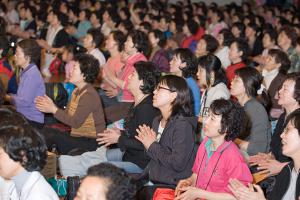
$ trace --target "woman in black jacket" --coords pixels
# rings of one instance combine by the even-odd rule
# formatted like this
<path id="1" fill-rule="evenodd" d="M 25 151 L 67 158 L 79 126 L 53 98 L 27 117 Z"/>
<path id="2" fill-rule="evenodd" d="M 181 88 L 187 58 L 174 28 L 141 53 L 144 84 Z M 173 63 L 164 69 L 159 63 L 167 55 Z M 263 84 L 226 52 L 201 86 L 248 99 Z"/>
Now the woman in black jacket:
<path id="1" fill-rule="evenodd" d="M 137 139 L 142 142 L 151 160 L 148 166 L 150 183 L 157 185 L 163 184 L 164 186 L 175 187 L 179 180 L 189 177 L 192 173 L 192 168 L 196 153 L 194 137 L 196 130 L 197 122 L 197 118 L 192 116 L 191 100 L 190 98 L 189 89 L 186 82 L 183 78 L 172 75 L 165 75 L 161 80 L 158 86 L 154 92 L 153 101 L 153 106 L 157 108 L 161 111 L 161 116 L 154 119 L 152 129 L 148 125 L 139 126 Z"/>
<path id="2" fill-rule="evenodd" d="M 102 162 L 107 161 L 123 169 L 129 173 L 141 173 L 150 160 L 141 142 L 134 138 L 137 134 L 136 130 L 140 124 L 141 125 L 145 124 L 150 126 L 152 124 L 154 117 L 158 115 L 159 111 L 152 106 L 152 93 L 159 80 L 160 73 L 158 72 L 155 63 L 141 61 L 134 64 L 135 69 L 133 74 L 129 78 L 129 83 L 128 87 L 134 96 L 135 102 L 133 106 L 128 113 L 124 123 L 124 131 L 116 128 L 107 128 L 103 133 L 99 133 L 97 141 L 104 146 L 109 146 L 116 143 L 118 148 L 113 149 L 113 148 L 108 149 L 105 154 L 101 148 L 93 152 L 88 152 L 78 156 L 61 156 L 59 160 L 60 169 L 63 176 L 84 176 L 88 168 L 93 165 Z"/>
<path id="3" fill-rule="evenodd" d="M 300 111 L 296 110 L 287 117 L 286 123 L 286 127 L 281 135 L 282 143 L 282 153 L 286 156 L 290 157 L 292 160 L 289 164 L 285 166 L 279 174 L 276 179 L 276 183 L 272 191 L 266 199 L 275 200 L 300 200 L 300 137 Z M 234 179 L 231 183 L 231 189 L 235 196 L 239 200 L 249 200 L 253 199 L 258 200 L 265 200 L 263 193 L 259 186 L 255 185 L 256 190 L 258 190 L 254 192 L 251 188 L 248 188 L 240 183 L 240 182 Z"/>

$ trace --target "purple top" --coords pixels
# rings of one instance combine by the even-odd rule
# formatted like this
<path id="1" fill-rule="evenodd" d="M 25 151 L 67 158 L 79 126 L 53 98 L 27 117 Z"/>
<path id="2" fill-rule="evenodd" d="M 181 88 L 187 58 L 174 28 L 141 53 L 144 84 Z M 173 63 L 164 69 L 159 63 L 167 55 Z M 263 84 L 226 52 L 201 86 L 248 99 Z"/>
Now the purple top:
<path id="1" fill-rule="evenodd" d="M 31 64 L 21 72 L 19 86 L 16 95 L 11 94 L 12 100 L 12 104 L 14 104 L 18 112 L 22 114 L 28 119 L 35 122 L 44 123 L 44 114 L 37 109 L 35 105 L 34 101 L 37 96 L 44 96 L 45 94 L 45 85 L 43 79 L 39 70 L 35 64 Z"/>
<path id="2" fill-rule="evenodd" d="M 158 67 L 161 72 L 169 72 L 170 70 L 169 62 L 167 58 L 167 52 L 163 49 L 161 49 L 157 51 L 154 55 L 152 59 L 152 63 L 153 61 Z"/>

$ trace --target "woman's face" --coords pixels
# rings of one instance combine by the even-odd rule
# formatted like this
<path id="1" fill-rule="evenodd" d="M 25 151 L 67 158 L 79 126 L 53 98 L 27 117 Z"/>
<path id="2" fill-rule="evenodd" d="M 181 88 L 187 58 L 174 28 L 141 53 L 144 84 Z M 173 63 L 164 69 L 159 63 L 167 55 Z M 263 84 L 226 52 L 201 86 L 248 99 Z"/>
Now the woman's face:
<path id="1" fill-rule="evenodd" d="M 220 136 L 221 126 L 221 122 L 222 116 L 220 115 L 216 115 L 209 111 L 209 115 L 203 120 L 205 120 L 204 133 L 207 137 L 212 138 Z"/>
<path id="2" fill-rule="evenodd" d="M 231 29 L 231 31 L 235 38 L 239 38 L 240 37 L 240 33 L 241 33 L 239 29 L 235 26 L 234 25 Z"/>
<path id="3" fill-rule="evenodd" d="M 92 13 L 90 17 L 90 21 L 92 25 L 93 24 L 96 25 L 99 21 L 95 13 Z"/>
<path id="4" fill-rule="evenodd" d="M 84 21 L 86 19 L 86 15 L 85 11 L 81 11 L 79 14 L 79 19 L 80 21 Z"/>
<path id="5" fill-rule="evenodd" d="M 84 82 L 84 76 L 81 71 L 80 69 L 80 65 L 79 62 L 76 61 L 74 65 L 73 69 L 71 73 L 70 82 L 74 84 L 75 85 L 77 85 L 83 82 Z"/>
<path id="6" fill-rule="evenodd" d="M 19 162 L 13 161 L 1 146 L 0 148 L 0 176 L 4 178 L 5 179 L 10 179 L 14 176 L 15 176 L 19 173 L 24 169 Z"/>
<path id="7" fill-rule="evenodd" d="M 242 79 L 238 76 L 236 75 L 232 81 L 231 84 L 230 92 L 231 94 L 232 95 L 236 97 L 243 95 L 246 93 L 244 85 Z"/>
<path id="8" fill-rule="evenodd" d="M 176 99 L 177 93 L 175 92 L 170 91 L 169 87 L 165 84 L 160 83 L 156 89 L 155 89 L 153 93 L 154 93 L 153 100 L 153 106 L 160 109 L 165 108 L 170 108 L 173 101 Z"/>
<path id="9" fill-rule="evenodd" d="M 279 46 L 282 48 L 287 44 L 285 43 L 289 43 L 290 41 L 290 40 L 287 35 L 286 35 L 284 31 L 282 31 L 278 36 L 278 37 L 277 41 Z"/>
<path id="10" fill-rule="evenodd" d="M 183 67 L 183 64 L 181 59 L 179 55 L 174 55 L 171 61 L 170 62 L 170 72 L 175 74 L 181 71 L 181 69 L 179 69 Z"/>
<path id="11" fill-rule="evenodd" d="M 272 41 L 269 34 L 264 34 L 262 42 L 263 42 L 263 47 L 268 49 L 269 48 L 273 47 L 274 45 L 274 41 Z"/>
<path id="12" fill-rule="evenodd" d="M 134 71 L 129 77 L 128 89 L 132 92 L 133 96 L 136 90 L 140 90 L 140 86 L 142 85 L 143 81 L 138 79 L 140 78 L 139 77 L 137 72 L 134 68 Z"/>
<path id="13" fill-rule="evenodd" d="M 176 31 L 176 25 L 174 21 L 171 21 L 169 25 L 169 30 L 173 33 L 177 32 Z"/>
<path id="14" fill-rule="evenodd" d="M 29 63 L 28 60 L 25 55 L 22 48 L 18 46 L 17 46 L 15 54 L 15 62 L 17 66 L 19 66 L 24 69 L 25 68 L 26 68 Z"/>
<path id="15" fill-rule="evenodd" d="M 291 80 L 287 79 L 289 80 L 284 81 L 284 82 L 281 88 L 278 93 L 278 104 L 285 108 L 291 105 L 293 105 L 297 103 L 296 98 L 295 100 L 294 95 L 295 81 Z"/>
<path id="16" fill-rule="evenodd" d="M 255 36 L 255 32 L 251 27 L 247 26 L 245 31 L 245 35 L 248 39 L 253 36 Z"/>
<path id="17" fill-rule="evenodd" d="M 201 88 L 206 88 L 207 86 L 206 73 L 206 69 L 199 66 L 198 69 L 197 75 L 198 83 Z"/>
<path id="18" fill-rule="evenodd" d="M 109 50 L 113 48 L 117 45 L 117 42 L 115 41 L 112 33 L 110 33 L 105 42 L 105 47 L 108 51 Z"/>
<path id="19" fill-rule="evenodd" d="M 124 45 L 124 49 L 127 54 L 129 55 L 133 55 L 136 49 L 135 49 L 133 41 L 131 36 L 128 36 L 126 41 Z"/>
<path id="20" fill-rule="evenodd" d="M 200 40 L 197 44 L 196 50 L 195 53 L 197 57 L 207 54 L 207 52 L 206 48 L 207 44 L 205 40 L 204 39 L 200 39 Z"/>
<path id="21" fill-rule="evenodd" d="M 156 47 L 158 45 L 159 39 L 155 37 L 154 33 L 152 32 L 150 32 L 149 36 L 149 40 L 152 47 Z"/>
<path id="22" fill-rule="evenodd" d="M 220 33 L 216 36 L 218 37 L 216 38 L 219 44 L 219 46 L 223 46 L 224 40 L 224 35 Z"/>
<path id="23" fill-rule="evenodd" d="M 83 44 L 84 48 L 88 49 L 89 50 L 94 48 L 93 42 L 93 38 L 91 34 L 87 34 L 84 38 L 83 40 Z"/>
<path id="24" fill-rule="evenodd" d="M 293 121 L 289 121 L 284 131 L 281 135 L 282 141 L 282 152 L 285 156 L 292 157 L 299 155 L 300 151 L 300 136 L 297 128 L 294 127 Z"/>
<path id="25" fill-rule="evenodd" d="M 242 56 L 240 51 L 238 50 L 236 42 L 235 42 L 230 45 L 229 54 L 229 58 L 232 62 L 233 61 L 240 58 Z"/>

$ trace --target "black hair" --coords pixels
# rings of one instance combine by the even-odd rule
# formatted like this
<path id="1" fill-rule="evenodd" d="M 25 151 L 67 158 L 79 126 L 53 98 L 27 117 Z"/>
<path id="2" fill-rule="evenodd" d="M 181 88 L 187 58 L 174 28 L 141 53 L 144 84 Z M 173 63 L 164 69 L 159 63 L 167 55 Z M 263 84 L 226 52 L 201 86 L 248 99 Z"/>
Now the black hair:
<path id="1" fill-rule="evenodd" d="M 66 14 L 62 13 L 61 12 L 56 10 L 52 10 L 53 15 L 57 16 L 57 19 L 61 22 L 59 23 L 63 26 L 66 26 L 68 23 L 68 16 Z"/>
<path id="2" fill-rule="evenodd" d="M 197 72 L 197 59 L 195 55 L 194 55 L 190 49 L 184 48 L 178 48 L 174 50 L 173 55 L 174 56 L 176 55 L 181 59 L 182 63 L 186 62 L 186 67 L 180 69 L 182 72 L 183 77 L 186 78 L 191 77 L 195 77 L 195 76 Z"/>
<path id="3" fill-rule="evenodd" d="M 100 164 L 90 167 L 87 172 L 87 176 L 89 176 L 101 178 L 108 180 L 107 191 L 105 195 L 107 200 L 133 200 L 135 199 L 136 191 L 136 187 L 132 180 L 125 171 L 125 170 L 119 168 L 109 163 L 100 163 Z"/>
<path id="4" fill-rule="evenodd" d="M 4 18 L 0 16 L 0 36 L 5 36 L 6 34 L 6 30 L 7 24 Z"/>
<path id="5" fill-rule="evenodd" d="M 265 34 L 269 35 L 271 41 L 273 41 L 276 45 L 278 35 L 276 30 L 274 29 L 268 29 L 264 31 L 263 35 L 267 35 Z"/>
<path id="6" fill-rule="evenodd" d="M 188 28 L 192 35 L 194 35 L 198 32 L 199 26 L 199 24 L 195 21 L 191 19 L 187 21 L 186 24 Z"/>
<path id="7" fill-rule="evenodd" d="M 243 53 L 241 57 L 242 61 L 246 61 L 248 57 L 250 49 L 249 50 L 249 46 L 248 44 L 244 39 L 239 38 L 235 39 L 232 43 L 232 44 L 235 43 L 236 43 L 236 44 L 238 51 L 242 51 Z"/>
<path id="8" fill-rule="evenodd" d="M 205 41 L 206 43 L 206 51 L 210 53 L 214 53 L 217 49 L 219 45 L 219 44 L 217 40 L 214 36 L 208 34 L 204 34 L 201 39 Z"/>
<path id="9" fill-rule="evenodd" d="M 245 36 L 245 25 L 243 23 L 239 22 L 235 22 L 232 26 L 232 28 L 235 27 L 240 31 L 240 38 L 244 38 Z"/>
<path id="10" fill-rule="evenodd" d="M 244 125 L 246 121 L 246 114 L 243 108 L 236 102 L 232 100 L 218 99 L 213 101 L 210 107 L 210 111 L 215 115 L 221 115 L 221 130 L 219 130 L 219 134 L 223 135 L 224 133 L 225 135 L 225 140 L 228 141 L 232 141 L 239 137 L 243 131 L 244 129 Z"/>
<path id="11" fill-rule="evenodd" d="M 109 33 L 113 35 L 113 38 L 118 45 L 118 50 L 121 52 L 124 48 L 124 44 L 126 41 L 126 37 L 121 31 L 115 30 L 117 31 L 111 31 L 113 32 Z"/>
<path id="12" fill-rule="evenodd" d="M 143 27 L 144 29 L 148 31 L 148 34 L 150 32 L 152 28 L 150 23 L 148 22 L 141 22 L 139 26 Z"/>
<path id="13" fill-rule="evenodd" d="M 128 36 L 130 36 L 132 39 L 134 46 L 137 50 L 138 52 L 142 53 L 146 56 L 148 56 L 150 52 L 150 42 L 149 42 L 147 34 L 141 31 L 137 30 L 130 32 Z"/>
<path id="14" fill-rule="evenodd" d="M 11 108 L 5 107 L 0 107 L 0 145 L 9 156 L 13 160 L 20 163 L 26 170 L 30 172 L 35 171 L 41 171 L 46 163 L 47 155 L 47 147 L 43 137 L 38 131 L 29 124 L 25 117 L 16 111 Z"/>
<path id="15" fill-rule="evenodd" d="M 291 40 L 291 44 L 294 48 L 297 44 L 297 33 L 294 27 L 290 26 L 284 26 L 279 32 L 279 34 L 283 32 L 285 33 L 287 37 Z"/>
<path id="16" fill-rule="evenodd" d="M 155 37 L 155 38 L 159 39 L 158 44 L 159 47 L 164 48 L 167 42 L 167 38 L 166 38 L 164 33 L 161 31 L 157 29 L 153 30 L 149 33 L 153 33 Z"/>
<path id="17" fill-rule="evenodd" d="M 183 19 L 172 19 L 171 22 L 173 21 L 175 23 L 176 31 L 180 33 L 184 32 L 183 31 L 184 21 Z"/>
<path id="18" fill-rule="evenodd" d="M 9 45 L 10 47 L 8 39 L 4 36 L 0 36 L 0 50 L 2 50 L 1 57 L 6 57 L 7 54 L 9 50 Z"/>
<path id="19" fill-rule="evenodd" d="M 217 22 L 220 22 L 224 20 L 224 16 L 223 12 L 219 9 L 215 8 L 216 9 L 211 8 L 211 10 L 215 15 L 216 13 L 219 18 L 219 21 Z"/>
<path id="20" fill-rule="evenodd" d="M 248 23 L 247 26 L 248 27 L 255 31 L 255 35 L 258 36 L 260 34 L 260 30 L 256 23 Z"/>
<path id="21" fill-rule="evenodd" d="M 229 47 L 234 40 L 235 39 L 233 34 L 232 33 L 229 29 L 223 28 L 225 29 L 223 29 L 218 33 L 221 34 L 222 34 L 224 39 L 223 40 L 223 44 L 220 44 L 220 45 Z"/>
<path id="22" fill-rule="evenodd" d="M 26 6 L 25 9 L 30 11 L 33 18 L 34 19 L 37 13 L 37 9 L 36 11 L 35 7 L 31 6 Z"/>
<path id="23" fill-rule="evenodd" d="M 288 56 L 284 51 L 277 49 L 272 49 L 268 51 L 268 54 L 273 57 L 275 58 L 275 62 L 280 64 L 279 72 L 286 75 L 289 69 L 290 69 L 291 63 L 291 62 Z"/>
<path id="24" fill-rule="evenodd" d="M 81 10 L 81 12 L 85 12 L 85 17 L 88 21 L 91 15 L 91 11 L 88 9 L 83 9 L 85 10 Z"/>
<path id="25" fill-rule="evenodd" d="M 123 7 L 119 10 L 122 11 L 123 11 L 127 18 L 127 20 L 129 20 L 131 15 L 129 9 L 127 7 Z"/>
<path id="26" fill-rule="evenodd" d="M 139 79 L 143 81 L 143 85 L 140 88 L 141 91 L 145 94 L 152 94 L 157 85 L 159 81 L 160 75 L 158 68 L 155 63 L 148 61 L 139 61 L 134 64 L 134 67 L 138 75 Z"/>
<path id="27" fill-rule="evenodd" d="M 25 39 L 17 43 L 17 47 L 18 46 L 23 50 L 25 57 L 28 57 L 30 63 L 35 63 L 33 64 L 39 65 L 40 60 L 41 56 L 41 49 L 36 40 L 32 39 Z"/>
<path id="28" fill-rule="evenodd" d="M 286 80 L 284 81 L 288 81 L 289 80 L 295 82 L 294 91 L 294 95 L 293 95 L 295 100 L 299 103 L 297 104 L 300 104 L 300 73 L 298 72 L 296 73 L 292 73 L 288 74 Z"/>
<path id="29" fill-rule="evenodd" d="M 93 42 L 94 43 L 96 48 L 100 48 L 104 40 L 104 36 L 100 30 L 95 28 L 90 28 L 87 32 L 87 34 L 90 34 L 92 36 Z"/>
<path id="30" fill-rule="evenodd" d="M 173 75 L 164 75 L 166 76 L 162 76 L 160 80 L 160 84 L 166 85 L 170 90 L 170 91 L 178 93 L 176 98 L 172 103 L 172 109 L 171 114 L 168 120 L 169 121 L 176 118 L 180 116 L 189 117 L 191 117 L 193 113 L 191 102 L 192 102 L 189 88 L 184 78 Z"/>
<path id="31" fill-rule="evenodd" d="M 202 68 L 206 70 L 206 77 L 207 85 L 210 86 L 214 86 L 220 83 L 224 83 L 226 86 L 227 82 L 226 75 L 224 70 L 222 67 L 221 62 L 219 58 L 213 54 L 208 54 L 198 58 L 198 68 Z M 215 79 L 213 83 L 210 82 L 211 78 L 211 72 L 215 73 L 214 74 L 214 79 Z"/>
<path id="32" fill-rule="evenodd" d="M 102 20 L 102 13 L 98 11 L 95 11 L 91 13 L 91 15 L 94 14 L 101 24 Z"/>
<path id="33" fill-rule="evenodd" d="M 130 21 L 132 20 L 122 20 L 119 24 L 119 25 L 122 24 L 127 31 L 128 32 L 129 32 L 134 29 L 134 26 L 132 22 Z"/>
<path id="34" fill-rule="evenodd" d="M 94 56 L 87 54 L 79 54 L 74 57 L 75 62 L 76 61 L 80 63 L 79 64 L 80 70 L 84 77 L 84 81 L 91 84 L 95 81 L 98 75 L 99 71 L 99 62 Z"/>
<path id="35" fill-rule="evenodd" d="M 287 118 L 285 122 L 284 127 L 287 127 L 287 125 L 290 121 L 297 130 L 300 137 L 300 109 L 297 109 L 295 110 L 287 116 Z"/>
<path id="36" fill-rule="evenodd" d="M 257 95 L 257 91 L 260 89 L 263 79 L 262 75 L 254 68 L 250 67 L 246 67 L 238 69 L 235 71 L 235 75 L 236 75 L 242 79 L 246 94 L 250 97 L 256 97 Z"/>

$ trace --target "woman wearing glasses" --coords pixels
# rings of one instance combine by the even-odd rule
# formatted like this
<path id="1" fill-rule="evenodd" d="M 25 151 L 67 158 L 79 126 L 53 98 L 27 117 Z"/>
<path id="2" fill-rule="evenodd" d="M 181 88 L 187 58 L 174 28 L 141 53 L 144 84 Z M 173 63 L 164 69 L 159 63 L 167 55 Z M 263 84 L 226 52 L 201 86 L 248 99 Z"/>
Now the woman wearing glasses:
<path id="1" fill-rule="evenodd" d="M 185 80 L 180 77 L 172 75 L 165 75 L 161 80 L 157 88 L 154 92 L 153 101 L 153 106 L 159 109 L 161 113 L 160 117 L 155 118 L 151 128 L 145 125 L 139 126 L 137 139 L 142 142 L 151 160 L 149 164 L 148 164 L 150 184 L 155 184 L 151 186 L 147 192 L 150 196 L 157 185 L 174 188 L 177 184 L 179 180 L 189 177 L 192 173 L 191 169 L 193 164 L 196 152 L 194 137 L 197 124 L 197 118 L 192 116 L 192 109 L 189 88 Z M 141 198 L 145 200 L 149 198 Z"/>

